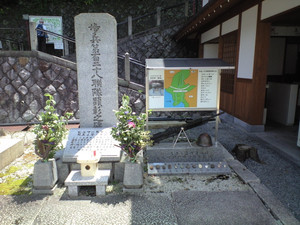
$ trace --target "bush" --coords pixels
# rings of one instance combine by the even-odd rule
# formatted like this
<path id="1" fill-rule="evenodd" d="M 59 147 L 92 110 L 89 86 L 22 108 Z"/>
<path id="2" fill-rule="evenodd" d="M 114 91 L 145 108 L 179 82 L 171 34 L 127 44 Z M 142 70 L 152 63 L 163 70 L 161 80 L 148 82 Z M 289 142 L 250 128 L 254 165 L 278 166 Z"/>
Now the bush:
<path id="1" fill-rule="evenodd" d="M 119 111 L 114 111 L 117 118 L 118 122 L 116 126 L 112 128 L 112 133 L 113 138 L 120 142 L 120 146 L 123 151 L 127 154 L 131 162 L 136 162 L 136 154 L 146 146 L 151 143 L 150 136 L 150 132 L 145 130 L 147 116 L 144 112 L 137 116 L 136 113 L 132 111 L 131 107 L 129 105 L 129 96 L 123 94 L 122 101 L 122 105 L 119 109 Z"/>

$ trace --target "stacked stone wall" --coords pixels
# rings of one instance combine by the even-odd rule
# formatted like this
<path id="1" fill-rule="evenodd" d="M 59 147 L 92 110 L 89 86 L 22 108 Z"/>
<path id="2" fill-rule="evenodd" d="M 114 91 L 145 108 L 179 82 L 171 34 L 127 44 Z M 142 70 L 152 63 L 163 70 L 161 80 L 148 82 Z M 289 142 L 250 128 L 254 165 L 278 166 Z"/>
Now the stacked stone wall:
<path id="1" fill-rule="evenodd" d="M 77 83 L 76 65 L 62 60 L 52 56 L 37 52 L 1 52 L 0 57 L 0 124 L 21 124 L 37 122 L 37 116 L 44 109 L 46 97 L 43 94 L 48 93 L 53 95 L 57 103 L 56 107 L 59 114 L 62 115 L 68 111 L 74 112 L 74 119 L 78 118 Z"/>

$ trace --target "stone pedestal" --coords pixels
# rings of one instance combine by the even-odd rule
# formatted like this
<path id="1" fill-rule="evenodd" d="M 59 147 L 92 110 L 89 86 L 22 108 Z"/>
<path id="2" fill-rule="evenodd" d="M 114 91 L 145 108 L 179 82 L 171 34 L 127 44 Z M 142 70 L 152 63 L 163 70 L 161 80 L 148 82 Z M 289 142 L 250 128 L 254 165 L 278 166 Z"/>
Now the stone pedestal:
<path id="1" fill-rule="evenodd" d="M 107 194 L 106 193 L 106 186 L 108 183 L 109 178 L 110 174 L 110 170 L 97 170 L 95 176 L 85 177 L 82 176 L 80 171 L 78 170 L 73 170 L 66 179 L 65 184 L 68 188 L 68 192 L 69 196 L 74 197 L 78 196 L 79 188 L 81 186 L 95 186 L 96 190 L 96 195 L 98 196 Z"/>
<path id="2" fill-rule="evenodd" d="M 57 181 L 58 181 L 57 168 L 55 159 L 49 159 L 49 161 L 47 162 L 43 162 L 40 160 L 36 162 L 34 166 L 33 179 L 33 193 L 36 194 L 52 194 L 55 188 Z"/>
<path id="3" fill-rule="evenodd" d="M 124 173 L 124 177 L 123 184 L 125 189 L 138 189 L 142 188 L 143 184 L 143 170 L 141 164 L 135 163 L 126 163 L 125 166 Z"/>

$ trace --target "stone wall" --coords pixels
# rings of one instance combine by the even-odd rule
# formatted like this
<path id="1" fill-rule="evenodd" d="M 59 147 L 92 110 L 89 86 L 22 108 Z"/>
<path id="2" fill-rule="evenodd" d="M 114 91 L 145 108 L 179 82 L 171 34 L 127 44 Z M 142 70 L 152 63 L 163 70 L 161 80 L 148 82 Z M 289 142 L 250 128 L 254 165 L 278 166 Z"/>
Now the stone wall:
<path id="1" fill-rule="evenodd" d="M 77 79 L 76 64 L 53 56 L 50 56 L 41 52 L 14 52 L 10 51 L 6 52 L 0 51 L 0 124 L 20 124 L 36 122 L 37 120 L 37 115 L 42 111 L 45 104 L 46 97 L 44 97 L 45 92 L 53 95 L 57 103 L 56 107 L 59 114 L 61 115 L 68 111 L 74 112 L 74 119 L 78 117 L 77 86 Z"/>
<path id="2" fill-rule="evenodd" d="M 0 51 L 0 124 L 24 124 L 37 122 L 37 115 L 42 111 L 45 104 L 45 99 L 44 94 L 49 93 L 53 95 L 57 103 L 57 111 L 61 115 L 68 111 L 74 112 L 74 120 L 79 120 L 79 115 L 77 85 L 77 76 L 76 63 L 40 52 L 36 52 Z M 172 36 L 175 34 L 182 24 L 175 24 L 171 25 L 158 27 L 123 39 L 118 40 L 118 54 L 123 55 L 128 51 L 131 57 L 140 61 L 145 64 L 145 58 L 166 58 L 195 57 L 197 52 L 197 43 L 177 43 L 172 40 Z M 139 92 L 119 85 L 119 104 L 123 94 L 129 95 L 131 104 L 134 111 L 138 113 L 145 111 L 145 96 Z M 145 83 L 145 67 L 131 63 L 131 81 L 144 85 Z M 120 78 L 124 78 L 124 60 L 118 60 L 118 73 Z M 165 116 L 169 116 L 169 113 L 159 112 L 153 115 Z M 183 116 L 192 115 L 196 113 L 176 113 Z"/>
<path id="3" fill-rule="evenodd" d="M 48 93 L 53 95 L 57 104 L 56 107 L 58 113 L 62 115 L 66 112 L 73 112 L 74 116 L 71 120 L 78 122 L 79 118 L 77 79 L 77 73 L 76 64 L 62 59 L 39 52 L 26 52 L 0 51 L 0 124 L 8 125 L 9 124 L 29 124 L 37 122 L 37 116 L 42 112 L 47 98 L 43 94 Z M 125 87 L 119 86 L 119 103 L 121 103 L 122 95 L 126 94 L 130 96 L 130 100 L 133 110 L 138 113 L 145 110 L 145 95 L 137 91 Z"/>
<path id="4" fill-rule="evenodd" d="M 130 57 L 140 61 L 143 64 L 145 64 L 145 59 L 150 58 L 193 58 L 197 57 L 198 45 L 194 40 L 187 40 L 183 42 L 175 42 L 172 37 L 183 25 L 182 21 L 181 23 L 170 24 L 163 26 L 153 28 L 144 32 L 139 33 L 130 37 L 123 38 L 118 40 L 118 55 L 124 55 L 127 51 L 130 55 Z M 140 84 L 145 85 L 145 67 L 132 63 L 130 64 L 131 80 L 134 82 Z M 119 77 L 124 77 L 124 60 L 119 58 L 118 63 L 118 69 Z"/>

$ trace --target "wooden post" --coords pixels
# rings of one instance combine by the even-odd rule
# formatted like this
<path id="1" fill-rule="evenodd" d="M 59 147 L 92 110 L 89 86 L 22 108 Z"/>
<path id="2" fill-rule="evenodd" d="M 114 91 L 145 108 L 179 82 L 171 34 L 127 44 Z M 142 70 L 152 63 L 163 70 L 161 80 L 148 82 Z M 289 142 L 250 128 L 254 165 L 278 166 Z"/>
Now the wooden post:
<path id="1" fill-rule="evenodd" d="M 68 41 L 64 39 L 63 40 L 64 47 L 62 48 L 64 48 L 63 51 L 64 56 L 68 56 L 69 54 L 69 48 Z"/>
<path id="2" fill-rule="evenodd" d="M 127 51 L 125 54 L 125 60 L 124 58 L 125 62 L 124 64 L 125 66 L 125 80 L 129 82 L 130 82 L 130 64 L 129 55 L 130 55 Z"/>
<path id="3" fill-rule="evenodd" d="M 29 28 L 30 36 L 30 40 L 31 50 L 37 50 L 37 33 L 35 29 L 35 22 L 29 22 Z"/>
<path id="4" fill-rule="evenodd" d="M 156 22 L 156 26 L 160 26 L 161 22 L 161 7 L 157 7 L 157 16 L 156 20 L 157 18 Z"/>
<path id="5" fill-rule="evenodd" d="M 131 36 L 132 34 L 132 16 L 128 16 L 128 36 Z"/>
<path id="6" fill-rule="evenodd" d="M 13 50 L 12 49 L 11 42 L 8 40 L 6 40 L 6 44 L 8 47 L 9 51 Z"/>
<path id="7" fill-rule="evenodd" d="M 189 4 L 188 0 L 185 0 L 185 6 L 184 11 L 185 17 L 188 17 L 188 12 Z"/>

